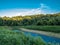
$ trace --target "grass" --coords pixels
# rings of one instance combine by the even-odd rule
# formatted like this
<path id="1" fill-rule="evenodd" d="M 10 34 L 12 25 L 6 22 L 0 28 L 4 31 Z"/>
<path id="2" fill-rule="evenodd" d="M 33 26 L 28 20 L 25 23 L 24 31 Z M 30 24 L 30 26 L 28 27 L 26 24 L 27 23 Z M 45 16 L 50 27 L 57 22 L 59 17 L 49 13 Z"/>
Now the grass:
<path id="1" fill-rule="evenodd" d="M 36 30 L 43 31 L 52 32 L 56 33 L 60 33 L 60 26 L 21 26 L 24 28 Z"/>
<path id="2" fill-rule="evenodd" d="M 13 27 L 7 26 L 0 26 L 0 45 L 56 45 L 60 43 L 55 44 L 53 43 L 47 43 L 40 37 L 32 37 L 32 36 L 27 34 L 26 36 L 23 32 L 16 32 L 11 29 L 15 29 L 13 28 L 18 29 L 19 27 L 21 26 L 11 26 Z M 27 27 L 26 25 L 25 29 Z M 29 25 L 28 27 L 30 27 Z M 38 27 L 40 27 L 39 25 Z M 17 28 L 17 27 L 18 27 L 18 28 Z"/>
<path id="3" fill-rule="evenodd" d="M 46 45 L 46 44 L 41 37 L 35 37 L 35 38 L 31 36 L 27 35 L 27 37 L 24 33 L 20 32 L 15 32 L 9 29 L 12 27 L 4 26 L 0 26 L 0 45 Z"/>

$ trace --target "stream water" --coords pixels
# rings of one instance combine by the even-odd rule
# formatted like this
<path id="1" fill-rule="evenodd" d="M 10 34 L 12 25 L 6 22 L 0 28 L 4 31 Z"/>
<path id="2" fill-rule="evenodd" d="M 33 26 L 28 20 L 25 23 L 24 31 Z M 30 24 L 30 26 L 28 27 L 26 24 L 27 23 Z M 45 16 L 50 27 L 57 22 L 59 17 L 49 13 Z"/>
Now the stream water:
<path id="1" fill-rule="evenodd" d="M 51 43 L 59 43 L 60 45 L 60 38 L 53 37 L 44 35 L 31 32 L 24 32 L 24 34 L 28 35 L 29 34 L 34 37 L 38 37 L 38 36 L 42 37 L 43 40 L 48 43 L 50 42 Z M 19 30 L 15 30 L 13 31 L 20 32 Z"/>

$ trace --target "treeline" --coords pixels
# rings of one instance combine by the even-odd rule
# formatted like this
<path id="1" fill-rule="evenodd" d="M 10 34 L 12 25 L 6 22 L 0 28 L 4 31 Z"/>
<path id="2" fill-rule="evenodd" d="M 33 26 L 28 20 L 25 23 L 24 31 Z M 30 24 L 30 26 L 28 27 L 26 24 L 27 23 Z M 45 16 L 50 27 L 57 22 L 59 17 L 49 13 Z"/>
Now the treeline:
<path id="1" fill-rule="evenodd" d="M 19 16 L 9 17 L 3 16 L 5 17 L 0 17 L 0 26 L 21 26 L 25 25 L 23 26 L 28 25 L 60 25 L 60 13 L 56 13 L 58 14 L 49 14 L 43 15 L 45 14 L 40 14 L 28 16 Z"/>

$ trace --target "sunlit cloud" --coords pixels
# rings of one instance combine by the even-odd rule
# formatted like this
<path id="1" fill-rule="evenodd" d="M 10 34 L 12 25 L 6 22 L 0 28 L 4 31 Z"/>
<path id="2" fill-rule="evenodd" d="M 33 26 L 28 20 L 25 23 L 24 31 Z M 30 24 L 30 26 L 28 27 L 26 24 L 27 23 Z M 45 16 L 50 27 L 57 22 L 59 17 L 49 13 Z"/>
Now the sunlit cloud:
<path id="1" fill-rule="evenodd" d="M 54 10 L 53 10 L 48 6 L 45 4 L 41 3 L 40 6 L 40 7 L 33 9 L 13 9 L 1 10 L 0 12 L 0 16 L 10 16 L 8 17 L 15 16 L 23 16 L 28 15 L 41 14 L 47 14 L 54 13 Z"/>

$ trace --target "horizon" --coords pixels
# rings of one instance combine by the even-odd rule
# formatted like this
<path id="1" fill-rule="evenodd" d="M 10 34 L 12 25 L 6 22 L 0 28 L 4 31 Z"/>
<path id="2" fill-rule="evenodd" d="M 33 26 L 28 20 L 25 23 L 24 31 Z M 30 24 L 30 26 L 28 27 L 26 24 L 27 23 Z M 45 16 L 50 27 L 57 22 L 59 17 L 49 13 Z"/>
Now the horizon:
<path id="1" fill-rule="evenodd" d="M 60 0 L 55 1 L 57 0 L 0 0 L 0 17 L 7 16 L 7 17 L 18 16 L 23 16 L 28 15 L 41 14 L 48 14 L 59 13 L 60 11 Z M 54 3 L 53 4 L 53 2 L 54 2 Z"/>

